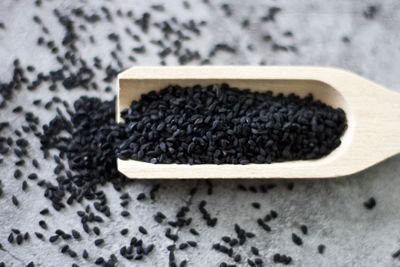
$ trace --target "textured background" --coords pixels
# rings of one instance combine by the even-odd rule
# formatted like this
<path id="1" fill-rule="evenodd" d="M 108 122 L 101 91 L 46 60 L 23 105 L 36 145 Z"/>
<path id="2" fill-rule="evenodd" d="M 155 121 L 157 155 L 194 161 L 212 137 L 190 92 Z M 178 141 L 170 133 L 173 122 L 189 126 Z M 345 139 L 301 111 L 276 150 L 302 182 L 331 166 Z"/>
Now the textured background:
<path id="1" fill-rule="evenodd" d="M 179 242 L 187 240 L 196 240 L 199 246 L 175 253 L 178 260 L 188 259 L 190 266 L 218 266 L 221 261 L 232 262 L 228 257 L 211 249 L 212 244 L 218 242 L 223 235 L 233 235 L 235 222 L 258 235 L 236 250 L 246 259 L 252 246 L 258 247 L 266 266 L 271 266 L 274 253 L 283 253 L 292 256 L 294 266 L 400 266 L 400 261 L 390 255 L 400 247 L 400 176 L 400 157 L 395 157 L 362 173 L 341 179 L 305 181 L 295 181 L 293 191 L 286 189 L 287 181 L 213 181 L 213 194 L 208 195 L 205 181 L 136 181 L 124 188 L 134 199 L 128 208 L 132 215 L 128 220 L 118 215 L 121 210 L 119 197 L 109 184 L 104 188 L 115 215 L 101 225 L 102 237 L 107 241 L 103 249 L 93 246 L 94 236 L 84 235 L 81 242 L 70 242 L 70 246 L 80 254 L 85 247 L 91 255 L 90 261 L 85 261 L 80 256 L 75 260 L 59 252 L 61 244 L 52 244 L 35 239 L 32 232 L 41 231 L 48 237 L 58 228 L 68 231 L 74 228 L 83 233 L 76 211 L 85 205 L 75 204 L 59 213 L 51 209 L 50 202 L 42 196 L 44 191 L 32 182 L 27 193 L 21 191 L 21 181 L 13 178 L 15 156 L 8 156 L 0 166 L 0 175 L 4 193 L 0 201 L 0 242 L 5 247 L 0 252 L 0 260 L 11 266 L 24 266 L 32 260 L 38 266 L 70 266 L 75 262 L 82 266 L 92 266 L 95 258 L 101 256 L 106 258 L 112 253 L 119 254 L 119 248 L 130 241 L 118 232 L 128 226 L 131 234 L 137 234 L 137 226 L 144 225 L 150 233 L 142 238 L 147 243 L 154 243 L 156 247 L 150 256 L 140 262 L 129 262 L 121 258 L 118 266 L 168 266 L 168 252 L 165 247 L 173 243 L 164 236 L 166 225 L 158 225 L 152 218 L 157 211 L 162 211 L 172 219 L 181 206 L 189 205 L 190 209 L 188 216 L 193 218 L 192 226 L 200 232 L 200 237 L 191 236 L 187 227 L 179 229 Z M 190 1 L 190 9 L 185 9 L 181 1 L 165 1 L 165 12 L 150 11 L 155 22 L 176 15 L 180 21 L 205 20 L 209 23 L 202 28 L 202 34 L 184 45 L 207 55 L 214 44 L 224 42 L 236 48 L 236 54 L 221 52 L 210 60 L 210 64 L 320 65 L 341 67 L 353 71 L 394 90 L 400 91 L 399 75 L 400 63 L 400 4 L 397 0 L 371 1 L 360 0 L 252 1 L 229 0 L 233 15 L 227 17 L 221 8 L 222 1 L 211 0 L 209 5 L 199 1 Z M 55 7 L 67 14 L 72 7 L 83 7 L 88 11 L 97 12 L 102 4 L 115 11 L 132 9 L 138 15 L 160 1 L 71 1 L 43 1 L 43 8 L 36 8 L 31 1 L 1 0 L 0 5 L 0 20 L 6 27 L 0 30 L 0 80 L 10 79 L 13 60 L 18 57 L 23 65 L 33 64 L 38 71 L 47 71 L 57 64 L 47 49 L 35 45 L 41 28 L 33 23 L 32 16 L 36 14 L 46 23 L 54 39 L 61 38 L 63 31 L 51 12 Z M 110 100 L 111 94 L 77 89 L 73 91 L 59 90 L 52 94 L 44 86 L 33 92 L 19 91 L 6 109 L 0 110 L 0 121 L 10 120 L 15 128 L 22 124 L 23 116 L 10 112 L 17 104 L 40 115 L 41 122 L 46 123 L 54 114 L 54 110 L 37 109 L 31 105 L 32 100 L 40 98 L 47 102 L 55 94 L 72 103 L 79 96 L 85 94 L 102 96 Z M 91 45 L 86 39 L 79 42 L 81 58 L 89 59 L 99 55 L 104 61 L 111 60 L 109 50 L 112 46 L 105 36 L 114 31 L 123 34 L 124 27 L 131 24 L 116 20 L 112 23 L 99 23 L 88 30 L 97 38 L 97 45 Z M 136 56 L 137 62 L 131 63 L 121 56 L 125 68 L 131 65 L 160 65 L 156 48 L 149 43 L 152 38 L 159 38 L 161 32 L 152 30 L 142 39 L 147 48 L 146 54 Z M 6 241 L 12 227 L 31 232 L 31 240 L 21 246 L 11 245 Z M 272 208 L 278 212 L 279 218 L 271 223 L 272 233 L 266 233 L 256 224 L 256 219 L 268 213 Z M 207 200 L 207 209 L 219 220 L 215 228 L 207 227 L 198 210 L 200 200 Z M 266 194 L 239 191 L 236 186 L 240 183 L 246 186 L 274 183 L 278 186 Z M 268 33 L 280 44 L 297 46 L 297 52 L 272 51 L 271 44 L 261 38 Z M 148 192 L 154 183 L 162 184 L 155 200 L 136 201 L 135 196 L 141 192 Z M 295 246 L 291 239 L 292 232 L 301 235 L 299 227 L 303 223 L 310 229 L 302 247 Z M 272 5 L 282 7 L 274 23 L 261 23 L 260 19 Z M 41 161 L 40 177 L 50 181 L 55 178 L 52 162 Z M 51 213 L 46 219 L 50 229 L 46 233 L 36 224 L 40 219 L 39 210 L 50 207 Z M 40 160 L 42 156 L 37 139 L 32 139 L 30 154 Z M 378 4 L 378 11 L 373 19 L 368 19 L 362 14 L 372 4 Z M 378 205 L 372 210 L 365 209 L 362 203 L 370 197 L 375 197 Z M 123 37 L 121 42 L 126 52 L 134 45 L 130 39 Z M 11 195 L 16 195 L 20 201 L 20 208 L 14 207 L 11 202 Z M 317 253 L 318 244 L 325 244 L 327 248 L 323 256 Z M 247 17 L 251 22 L 248 29 L 242 29 L 241 24 Z M 198 186 L 198 192 L 191 198 L 188 193 L 193 186 Z M 261 209 L 257 210 L 251 207 L 253 201 L 261 202 Z M 167 64 L 178 64 L 172 56 L 166 59 Z M 32 171 L 29 163 L 23 171 L 25 176 Z M 293 37 L 284 37 L 284 31 L 293 31 Z M 7 130 L 0 133 L 5 136 L 13 135 Z M 248 49 L 249 43 L 253 45 L 253 52 Z M 347 36 L 350 42 L 342 41 Z M 248 266 L 242 262 L 239 266 Z"/>

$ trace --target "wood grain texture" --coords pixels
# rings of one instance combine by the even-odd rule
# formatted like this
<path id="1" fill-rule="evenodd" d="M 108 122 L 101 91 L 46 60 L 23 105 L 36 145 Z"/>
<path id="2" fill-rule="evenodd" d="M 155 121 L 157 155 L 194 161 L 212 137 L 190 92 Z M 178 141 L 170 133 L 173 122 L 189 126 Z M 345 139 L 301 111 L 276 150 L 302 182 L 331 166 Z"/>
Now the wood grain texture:
<path id="1" fill-rule="evenodd" d="M 290 178 L 325 178 L 349 175 L 360 171 L 400 152 L 400 95 L 355 74 L 342 70 L 330 68 L 310 67 L 286 67 L 220 66 L 176 67 L 133 67 L 121 73 L 118 77 L 118 84 L 117 121 L 121 122 L 120 111 L 128 107 L 133 100 L 138 100 L 142 94 L 154 90 L 159 90 L 170 84 L 176 84 L 187 86 L 199 84 L 206 85 L 225 82 L 235 87 L 257 91 L 266 91 L 270 90 L 276 93 L 295 93 L 302 96 L 312 93 L 315 98 L 335 107 L 342 107 L 346 113 L 349 127 L 342 138 L 342 144 L 330 154 L 318 160 L 292 161 L 279 163 L 238 165 L 224 164 L 220 165 L 208 164 L 197 165 L 169 164 L 154 164 L 131 160 L 118 160 L 118 170 L 130 178 Z"/>

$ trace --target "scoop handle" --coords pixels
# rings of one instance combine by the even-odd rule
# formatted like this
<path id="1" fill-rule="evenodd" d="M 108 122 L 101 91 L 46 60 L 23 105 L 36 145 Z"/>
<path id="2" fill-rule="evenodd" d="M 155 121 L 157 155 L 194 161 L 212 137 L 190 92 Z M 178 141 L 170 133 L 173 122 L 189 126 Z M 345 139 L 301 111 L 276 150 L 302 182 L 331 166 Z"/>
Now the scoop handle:
<path id="1" fill-rule="evenodd" d="M 382 126 L 382 131 L 385 131 L 382 135 L 383 140 L 382 141 L 387 148 L 389 153 L 393 155 L 400 153 L 400 93 L 392 91 L 386 91 L 386 100 L 382 103 L 378 103 L 380 104 L 385 118 L 385 122 Z"/>

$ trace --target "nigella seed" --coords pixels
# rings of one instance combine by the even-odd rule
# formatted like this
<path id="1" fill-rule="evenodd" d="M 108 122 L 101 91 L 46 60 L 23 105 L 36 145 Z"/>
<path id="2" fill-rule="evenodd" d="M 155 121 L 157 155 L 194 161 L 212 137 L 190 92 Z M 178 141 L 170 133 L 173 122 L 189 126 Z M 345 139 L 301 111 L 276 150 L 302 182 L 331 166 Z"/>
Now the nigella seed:
<path id="1" fill-rule="evenodd" d="M 242 255 L 238 254 L 234 257 L 234 261 L 238 263 L 239 262 L 241 261 L 241 256 Z"/>
<path id="2" fill-rule="evenodd" d="M 137 197 L 137 200 L 140 200 L 138 201 L 146 199 L 146 195 L 144 193 L 140 193 Z"/>
<path id="3" fill-rule="evenodd" d="M 87 223 L 83 223 L 82 226 L 85 232 L 88 234 L 90 233 L 90 229 Z"/>
<path id="4" fill-rule="evenodd" d="M 229 243 L 231 240 L 231 238 L 227 236 L 225 236 L 221 238 L 224 242 Z"/>
<path id="5" fill-rule="evenodd" d="M 69 250 L 69 246 L 67 245 L 63 245 L 61 248 L 61 253 L 64 253 L 68 251 Z"/>
<path id="6" fill-rule="evenodd" d="M 14 241 L 14 237 L 13 233 L 9 233 L 11 234 L 8 236 L 8 242 L 12 244 Z"/>
<path id="7" fill-rule="evenodd" d="M 321 243 L 318 247 L 318 252 L 319 254 L 323 254 L 325 251 L 326 246 L 322 244 Z M 399 256 L 400 254 L 400 249 L 399 251 Z"/>
<path id="8" fill-rule="evenodd" d="M 35 267 L 34 261 L 33 263 L 31 260 L 31 263 L 30 261 L 26 267 Z"/>
<path id="9" fill-rule="evenodd" d="M 301 246 L 303 243 L 302 239 L 297 235 L 294 233 L 292 233 L 292 240 L 297 246 Z"/>
<path id="10" fill-rule="evenodd" d="M 36 237 L 39 239 L 44 240 L 44 238 L 43 234 L 39 233 L 40 232 L 35 232 Z"/>
<path id="11" fill-rule="evenodd" d="M 259 254 L 259 250 L 255 247 L 252 246 L 251 248 L 251 252 L 256 256 L 260 255 Z"/>
<path id="12" fill-rule="evenodd" d="M 185 250 L 188 246 L 188 244 L 187 243 L 183 243 L 179 245 L 179 249 L 181 250 Z"/>
<path id="13" fill-rule="evenodd" d="M 278 217 L 278 213 L 276 211 L 272 210 L 270 212 L 271 218 L 273 218 L 274 219 Z"/>
<path id="14" fill-rule="evenodd" d="M 252 205 L 255 209 L 260 209 L 261 206 L 260 203 L 256 202 L 253 202 Z"/>
<path id="15" fill-rule="evenodd" d="M 105 263 L 105 261 L 103 257 L 100 257 L 96 259 L 95 262 L 96 265 L 101 265 Z"/>
<path id="16" fill-rule="evenodd" d="M 84 249 L 82 255 L 82 256 L 84 259 L 88 259 L 89 257 L 89 255 L 86 249 Z"/>
<path id="17" fill-rule="evenodd" d="M 376 200 L 372 197 L 370 198 L 365 202 L 364 203 L 364 207 L 369 210 L 372 210 L 376 205 Z"/>
<path id="18" fill-rule="evenodd" d="M 17 208 L 19 206 L 19 202 L 15 195 L 13 195 L 12 198 L 12 202 Z"/>
<path id="19" fill-rule="evenodd" d="M 42 229 L 47 230 L 48 227 L 47 226 L 46 222 L 42 220 L 40 220 L 39 223 L 39 225 Z"/>
<path id="20" fill-rule="evenodd" d="M 11 111 L 15 113 L 19 113 L 23 110 L 22 106 L 18 106 L 16 107 Z"/>
<path id="21" fill-rule="evenodd" d="M 146 229 L 142 226 L 139 226 L 138 231 L 139 229 L 139 232 L 145 235 L 149 234 L 148 233 Z"/>
<path id="22" fill-rule="evenodd" d="M 28 185 L 26 181 L 23 181 L 22 186 L 22 190 L 25 191 L 26 191 L 26 190 L 28 187 Z"/>
<path id="23" fill-rule="evenodd" d="M 153 250 L 154 249 L 154 245 L 152 244 L 151 244 L 144 249 L 144 254 L 146 255 L 150 254 Z"/>
<path id="24" fill-rule="evenodd" d="M 49 242 L 53 243 L 57 241 L 59 239 L 59 235 L 53 235 L 55 236 L 51 236 L 49 239 Z"/>
<path id="25" fill-rule="evenodd" d="M 104 244 L 104 239 L 96 239 L 94 242 L 94 244 L 98 247 L 99 247 Z"/>
<path id="26" fill-rule="evenodd" d="M 37 169 L 41 168 L 40 167 L 39 162 L 35 159 L 32 160 L 32 165 Z"/>
<path id="27" fill-rule="evenodd" d="M 21 245 L 23 241 L 23 236 L 20 234 L 19 233 L 16 237 L 16 241 L 18 245 Z"/>
<path id="28" fill-rule="evenodd" d="M 96 226 L 94 227 L 93 228 L 93 232 L 98 236 L 99 236 L 101 232 L 100 233 L 100 229 Z"/>
<path id="29" fill-rule="evenodd" d="M 38 177 L 36 173 L 32 173 L 28 175 L 28 179 L 32 180 L 36 180 Z"/>
<path id="30" fill-rule="evenodd" d="M 64 234 L 65 232 L 64 231 L 60 229 L 56 229 L 55 233 L 60 236 Z"/>
<path id="31" fill-rule="evenodd" d="M 79 232 L 75 230 L 72 230 L 71 232 L 73 237 L 75 238 L 73 239 L 80 240 L 81 238 L 81 236 Z"/>
<path id="32" fill-rule="evenodd" d="M 197 245 L 198 244 L 194 241 L 187 241 L 187 244 L 191 246 L 192 247 L 196 247 Z"/>
<path id="33" fill-rule="evenodd" d="M 196 236 L 200 235 L 199 234 L 194 228 L 192 228 L 188 231 L 190 231 L 190 233 Z"/>
<path id="34" fill-rule="evenodd" d="M 307 235 L 308 231 L 308 227 L 305 225 L 301 225 L 300 228 L 303 234 L 303 235 Z"/>
<path id="35" fill-rule="evenodd" d="M 40 212 L 41 215 L 45 215 L 49 214 L 49 211 L 46 207 L 44 210 L 43 208 Z"/>
<path id="36" fill-rule="evenodd" d="M 127 211 L 125 210 L 121 212 L 121 216 L 124 217 L 129 217 L 130 215 L 131 214 Z"/>
<path id="37" fill-rule="evenodd" d="M 19 178 L 22 176 L 22 172 L 18 169 L 16 170 L 15 170 L 14 174 L 14 178 L 18 179 Z"/>
<path id="38" fill-rule="evenodd" d="M 76 258 L 77 257 L 77 253 L 74 251 L 70 249 L 69 248 L 68 253 L 71 258 Z"/>
<path id="39" fill-rule="evenodd" d="M 123 228 L 120 232 L 120 234 L 124 236 L 128 234 L 129 231 L 126 227 L 124 230 Z"/>
<path id="40" fill-rule="evenodd" d="M 18 234 L 17 235 L 21 233 L 20 230 L 16 229 L 11 229 L 11 230 L 14 234 Z"/>

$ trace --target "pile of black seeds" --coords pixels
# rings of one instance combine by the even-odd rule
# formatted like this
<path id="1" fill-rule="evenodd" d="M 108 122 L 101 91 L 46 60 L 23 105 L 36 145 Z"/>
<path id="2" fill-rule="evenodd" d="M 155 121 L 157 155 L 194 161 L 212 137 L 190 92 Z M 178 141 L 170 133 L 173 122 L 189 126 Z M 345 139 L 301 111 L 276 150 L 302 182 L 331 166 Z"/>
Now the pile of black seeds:
<path id="1" fill-rule="evenodd" d="M 84 96 L 74 102 L 73 110 L 68 110 L 68 114 L 64 114 L 57 109 L 57 116 L 51 120 L 49 124 L 43 126 L 43 133 L 40 137 L 42 149 L 47 156 L 49 149 L 55 148 L 67 158 L 70 170 L 74 171 L 76 174 L 69 177 L 73 182 L 85 190 L 79 192 L 85 196 L 90 196 L 90 189 L 97 184 L 103 184 L 107 181 L 111 181 L 116 185 L 121 184 L 120 180 L 124 178 L 117 170 L 116 163 L 115 147 L 126 137 L 115 122 L 115 100 L 107 101 L 103 101 L 97 98 L 90 98 Z"/>
<path id="2" fill-rule="evenodd" d="M 315 159 L 323 157 L 339 146 L 341 137 L 347 127 L 345 112 L 339 108 L 333 108 L 319 101 L 313 99 L 312 95 L 302 98 L 293 94 L 286 96 L 282 94 L 274 95 L 270 92 L 253 92 L 231 87 L 227 84 L 187 87 L 183 88 L 177 85 L 171 85 L 158 92 L 153 91 L 144 95 L 137 101 L 133 101 L 130 108 L 122 111 L 121 116 L 124 120 L 123 128 L 127 138 L 117 148 L 117 156 L 122 159 L 130 159 L 155 163 L 202 164 L 206 163 L 221 164 L 225 163 L 234 164 L 263 163 Z"/>
<path id="3" fill-rule="evenodd" d="M 297 46 L 297 34 L 280 23 L 280 14 L 286 11 L 278 6 L 265 5 L 261 16 L 252 13 L 242 18 L 233 4 L 204 0 L 196 2 L 183 1 L 182 6 L 190 16 L 176 16 L 168 5 L 154 4 L 144 10 L 138 4 L 134 10 L 126 7 L 119 9 L 116 3 L 101 2 L 101 7 L 89 3 L 79 6 L 69 5 L 61 8 L 55 1 L 35 0 L 34 5 L 16 2 L 6 8 L 21 10 L 23 4 L 26 13 L 17 24 L 0 20 L 0 40 L 6 44 L 10 35 L 17 36 L 27 24 L 33 30 L 23 36 L 23 44 L 29 51 L 29 57 L 4 58 L 3 66 L 9 67 L 8 75 L 0 81 L 0 167 L 5 170 L 0 179 L 0 202 L 6 205 L 2 208 L 2 229 L 0 239 L 0 266 L 49 266 L 53 257 L 65 259 L 65 265 L 74 267 L 95 265 L 108 267 L 121 265 L 148 266 L 162 259 L 172 267 L 193 266 L 196 255 L 218 253 L 224 258 L 216 259 L 215 266 L 268 266 L 272 264 L 301 264 L 302 259 L 290 254 L 287 247 L 276 245 L 266 248 L 264 244 L 278 235 L 287 239 L 299 250 L 311 249 L 315 257 L 329 257 L 330 247 L 322 244 L 312 247 L 308 237 L 318 238 L 312 224 L 289 227 L 280 219 L 296 224 L 285 209 L 272 209 L 262 200 L 277 193 L 296 190 L 293 183 L 276 183 L 257 181 L 240 184 L 224 180 L 223 189 L 209 181 L 187 181 L 170 184 L 157 181 L 135 182 L 118 173 L 115 160 L 118 152 L 124 154 L 121 144 L 132 141 L 130 125 L 118 125 L 115 121 L 115 99 L 113 91 L 116 75 L 122 70 L 134 64 L 161 64 L 191 64 L 230 63 L 220 58 L 248 53 L 257 55 L 253 63 L 262 65 L 268 63 L 257 50 L 270 51 L 272 56 L 279 54 L 295 55 L 302 48 Z M 162 162 L 157 153 L 173 153 L 192 156 L 199 151 L 208 155 L 203 146 L 209 126 L 222 136 L 220 145 L 229 147 L 213 153 L 231 153 L 229 148 L 232 135 L 238 140 L 232 122 L 226 123 L 228 118 L 238 115 L 252 94 L 217 85 L 211 92 L 214 98 L 205 93 L 208 88 L 200 88 L 199 96 L 190 100 L 187 107 L 176 98 L 168 104 L 193 115 L 205 105 L 197 107 L 198 102 L 211 98 L 220 103 L 210 110 L 210 105 L 183 129 L 173 121 L 176 111 L 170 113 L 171 119 L 167 123 L 165 114 L 149 113 L 160 109 L 153 106 L 167 100 L 154 93 L 147 95 L 138 112 L 145 116 L 131 119 L 135 131 L 141 121 L 145 140 L 158 146 L 149 161 Z M 215 30 L 201 16 L 200 8 L 215 13 L 221 21 L 226 20 L 245 30 L 256 27 L 262 30 L 251 33 L 262 42 L 242 43 L 243 38 L 230 39 L 225 36 L 200 47 L 198 41 L 206 33 Z M 248 217 L 244 214 L 226 220 L 212 199 L 232 187 L 233 193 L 256 197 L 260 200 L 243 203 L 245 207 L 252 207 Z M 278 118 L 267 118 L 280 126 L 271 130 L 268 136 L 279 135 L 273 131 L 289 132 L 285 140 L 272 138 L 278 149 L 266 151 L 264 162 L 286 160 L 285 147 L 278 146 L 292 142 L 290 130 L 279 124 L 281 115 L 286 119 L 283 105 L 266 113 L 277 114 Z M 255 153 L 254 144 L 262 131 L 261 123 L 266 114 L 250 112 L 250 116 L 246 115 L 241 131 L 247 131 L 248 148 L 240 148 L 247 153 L 245 160 Z M 177 133 L 178 140 L 166 140 L 156 145 L 152 130 L 164 136 L 174 125 L 185 134 L 197 134 L 195 140 L 187 141 L 186 151 L 172 151 L 169 142 L 180 141 L 181 133 Z M 319 105 L 310 98 L 302 99 L 270 95 L 269 99 L 299 103 L 303 101 L 306 106 Z M 369 6 L 358 14 L 371 21 L 379 16 L 380 6 Z M 182 197 L 175 187 L 189 187 L 184 201 L 177 205 L 171 201 L 172 196 Z M 367 197 L 359 205 L 374 213 L 377 203 L 376 199 Z M 225 116 L 225 125 L 220 121 L 212 128 L 216 114 L 224 105 L 232 109 L 218 112 Z M 399 249 L 394 247 L 390 254 L 395 260 L 400 257 Z M 176 94 L 199 90 L 195 88 L 176 90 Z M 320 132 L 319 126 L 332 127 L 317 121 L 315 132 Z M 309 151 L 308 157 L 323 152 L 320 146 L 318 152 Z M 102 44 L 102 50 L 94 56 L 95 49 Z M 326 136 L 317 136 L 317 140 L 329 140 Z M 228 231 L 223 235 L 218 233 L 222 227 Z M 187 159 L 179 157 L 180 162 L 192 163 Z M 348 45 L 350 38 L 344 36 L 343 41 Z M 29 37 L 38 32 L 33 42 Z M 233 98 L 239 98 L 236 104 Z"/>

